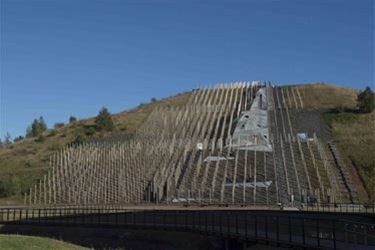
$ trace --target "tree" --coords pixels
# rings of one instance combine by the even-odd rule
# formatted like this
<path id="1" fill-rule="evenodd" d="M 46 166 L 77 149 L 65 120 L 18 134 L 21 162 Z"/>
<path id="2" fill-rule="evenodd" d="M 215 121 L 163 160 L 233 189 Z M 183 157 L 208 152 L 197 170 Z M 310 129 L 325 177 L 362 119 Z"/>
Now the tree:
<path id="1" fill-rule="evenodd" d="M 14 142 L 17 142 L 22 140 L 25 138 L 23 136 L 19 136 L 14 138 Z"/>
<path id="2" fill-rule="evenodd" d="M 4 138 L 4 145 L 8 145 L 12 143 L 11 136 L 9 132 L 7 132 Z"/>
<path id="3" fill-rule="evenodd" d="M 26 132 L 26 136 L 29 137 L 35 137 L 40 136 L 43 132 L 47 130 L 47 126 L 42 116 L 38 119 L 34 119 L 33 123 L 27 128 Z"/>
<path id="4" fill-rule="evenodd" d="M 100 131 L 112 131 L 114 127 L 114 125 L 110 114 L 107 108 L 103 107 L 99 112 L 95 120 L 96 128 Z"/>
<path id="5" fill-rule="evenodd" d="M 375 107 L 375 96 L 374 92 L 372 92 L 371 88 L 367 86 L 365 90 L 358 94 L 357 99 L 357 105 L 359 109 L 360 112 L 365 113 L 370 113 Z"/>
<path id="6" fill-rule="evenodd" d="M 73 123 L 78 120 L 77 119 L 77 118 L 73 116 L 70 116 L 69 119 L 69 123 Z"/>
<path id="7" fill-rule="evenodd" d="M 157 101 L 158 100 L 154 97 L 150 99 L 152 100 L 151 101 L 152 103 Z"/>

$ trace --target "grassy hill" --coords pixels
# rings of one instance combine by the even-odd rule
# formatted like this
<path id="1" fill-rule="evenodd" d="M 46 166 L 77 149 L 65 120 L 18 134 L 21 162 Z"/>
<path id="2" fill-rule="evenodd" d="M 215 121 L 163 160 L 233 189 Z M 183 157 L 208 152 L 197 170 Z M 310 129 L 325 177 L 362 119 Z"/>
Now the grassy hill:
<path id="1" fill-rule="evenodd" d="M 50 130 L 44 133 L 42 142 L 35 138 L 27 138 L 17 142 L 4 148 L 0 148 L 0 181 L 8 183 L 15 179 L 16 184 L 21 187 L 16 188 L 21 190 L 20 194 L 15 196 L 4 198 L 0 198 L 0 204 L 15 204 L 23 201 L 22 194 L 28 191 L 33 184 L 46 173 L 49 168 L 49 159 L 52 154 L 66 145 L 74 142 L 79 135 L 87 139 L 122 136 L 126 137 L 134 135 L 136 130 L 145 120 L 154 108 L 161 107 L 184 105 L 190 96 L 189 92 L 146 104 L 142 104 L 131 110 L 111 115 L 115 125 L 114 131 L 105 133 L 98 132 L 93 135 L 88 136 L 90 129 L 94 124 L 94 117 L 80 120 L 56 129 Z"/>
<path id="2" fill-rule="evenodd" d="M 295 85 L 300 91 L 304 104 L 304 108 L 309 109 L 319 110 L 331 128 L 333 137 L 344 160 L 348 165 L 356 183 L 362 200 L 366 200 L 369 194 L 375 193 L 375 154 L 371 153 L 375 145 L 375 113 L 361 114 L 355 112 L 358 90 L 320 83 L 311 84 Z M 89 137 L 87 134 L 94 123 L 94 118 L 88 118 L 69 124 L 57 129 L 46 132 L 44 136 L 44 141 L 40 142 L 34 138 L 28 138 L 0 150 L 0 179 L 11 179 L 17 177 L 16 182 L 20 184 L 21 193 L 26 191 L 46 172 L 50 155 L 65 145 L 74 142 L 78 135 Z M 89 138 L 98 138 L 111 136 L 132 136 L 154 108 L 176 105 L 184 105 L 190 96 L 190 92 L 147 104 L 143 104 L 129 111 L 119 113 L 112 116 L 115 124 L 115 130 L 110 133 L 97 133 Z M 0 204 L 9 204 L 21 202 L 23 196 L 19 195 L 4 199 L 0 199 Z"/>

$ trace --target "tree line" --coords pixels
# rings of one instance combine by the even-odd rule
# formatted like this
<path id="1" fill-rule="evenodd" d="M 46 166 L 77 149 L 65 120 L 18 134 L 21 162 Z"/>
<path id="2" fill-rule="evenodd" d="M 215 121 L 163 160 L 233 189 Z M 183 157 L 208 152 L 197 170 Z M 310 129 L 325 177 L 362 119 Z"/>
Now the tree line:
<path id="1" fill-rule="evenodd" d="M 20 136 L 16 137 L 12 140 L 11 136 L 9 132 L 5 135 L 2 141 L 0 137 L 0 147 L 12 144 L 14 142 L 22 140 L 26 138 L 35 138 L 35 141 L 39 142 L 43 141 L 47 131 L 49 130 L 47 125 L 42 115 L 39 119 L 34 119 L 32 123 L 27 127 L 25 136 Z M 111 114 L 106 107 L 102 107 L 99 111 L 98 115 L 95 118 L 95 125 L 89 128 L 89 131 L 86 131 L 86 135 L 91 136 L 97 132 L 101 132 L 112 131 L 114 128 L 114 124 L 112 119 Z M 54 124 L 54 128 L 51 131 L 51 133 L 56 132 L 55 130 L 65 126 L 65 124 L 61 122 Z M 69 124 L 73 124 L 73 123 L 77 122 L 77 118 L 73 116 L 69 116 Z"/>

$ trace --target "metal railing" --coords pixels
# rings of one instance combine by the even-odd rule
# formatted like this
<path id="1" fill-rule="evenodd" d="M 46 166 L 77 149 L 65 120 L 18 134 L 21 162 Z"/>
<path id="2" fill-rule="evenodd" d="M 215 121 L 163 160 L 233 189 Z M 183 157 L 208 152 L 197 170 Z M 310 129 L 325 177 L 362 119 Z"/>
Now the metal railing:
<path id="1" fill-rule="evenodd" d="M 359 246 L 375 246 L 375 224 L 366 222 L 365 217 L 360 220 L 352 221 L 345 219 L 339 219 L 335 216 L 315 216 L 317 214 L 293 213 L 241 210 L 157 210 L 123 209 L 116 207 L 98 208 L 77 207 L 73 208 L 0 208 L 0 224 L 33 225 L 45 225 L 80 226 L 121 227 L 192 232 L 229 238 L 236 238 L 246 241 L 257 241 L 282 245 L 329 249 L 352 248 Z"/>

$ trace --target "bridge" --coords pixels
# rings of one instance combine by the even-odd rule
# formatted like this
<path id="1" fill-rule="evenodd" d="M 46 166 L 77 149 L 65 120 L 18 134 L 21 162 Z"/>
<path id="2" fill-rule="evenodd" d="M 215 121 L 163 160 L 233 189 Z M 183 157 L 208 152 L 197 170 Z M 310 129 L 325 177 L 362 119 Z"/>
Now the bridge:
<path id="1" fill-rule="evenodd" d="M 135 229 L 146 229 L 187 232 L 216 236 L 245 245 L 248 241 L 279 246 L 288 246 L 317 249 L 373 249 L 375 245 L 375 238 L 374 207 L 363 209 L 348 208 L 339 210 L 339 205 L 335 208 L 322 206 L 313 208 L 311 207 L 301 211 L 289 210 L 281 210 L 275 207 L 266 209 L 260 207 L 222 206 L 194 206 L 136 205 L 132 206 L 108 205 L 104 206 L 75 206 L 53 207 L 6 207 L 0 208 L 0 224 L 9 225 L 29 225 L 50 226 L 124 228 Z"/>

